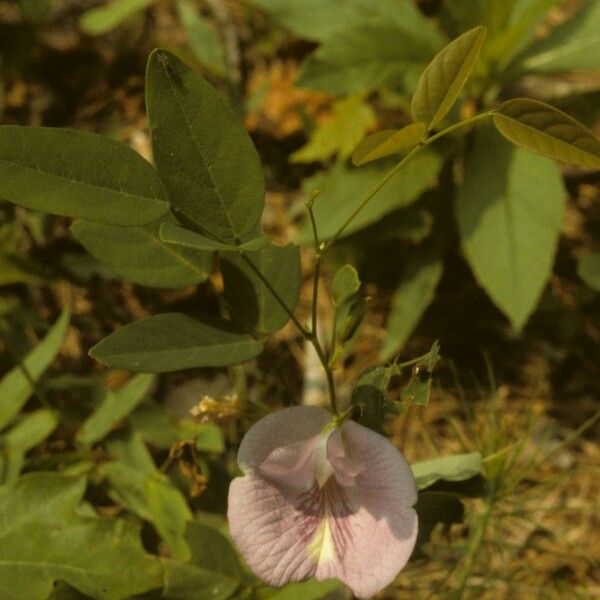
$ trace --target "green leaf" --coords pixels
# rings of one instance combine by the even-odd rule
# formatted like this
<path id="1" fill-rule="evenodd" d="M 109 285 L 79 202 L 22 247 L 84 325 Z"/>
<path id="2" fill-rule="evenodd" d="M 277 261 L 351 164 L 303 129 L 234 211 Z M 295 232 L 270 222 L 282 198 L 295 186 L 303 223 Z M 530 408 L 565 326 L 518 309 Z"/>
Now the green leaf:
<path id="1" fill-rule="evenodd" d="M 271 291 L 248 264 L 240 257 L 232 256 L 223 259 L 221 265 L 224 282 L 224 298 L 234 317 L 247 329 L 262 333 L 269 333 L 280 329 L 289 319 L 289 315 L 275 299 Z M 271 244 L 262 250 L 247 257 L 269 282 L 290 310 L 294 310 L 298 302 L 301 280 L 299 247 L 292 244 L 282 247 Z"/>
<path id="2" fill-rule="evenodd" d="M 80 26 L 83 31 L 90 35 L 102 35 L 116 28 L 122 23 L 147 7 L 152 4 L 153 0 L 112 0 L 99 6 L 86 11 L 82 15 L 80 19 Z"/>
<path id="3" fill-rule="evenodd" d="M 304 181 L 303 188 L 307 194 L 312 190 L 319 189 L 322 193 L 313 208 L 320 238 L 325 239 L 332 237 L 363 200 L 379 183 L 393 164 L 384 160 L 383 164 L 365 166 L 359 169 L 339 163 L 326 173 L 320 173 Z M 395 210 L 409 205 L 416 201 L 419 195 L 435 183 L 442 162 L 439 156 L 429 151 L 423 150 L 402 169 L 388 181 L 373 200 L 357 216 L 342 234 L 346 236 L 376 222 L 385 215 Z M 310 243 L 313 237 L 308 222 L 300 234 L 302 243 Z"/>
<path id="4" fill-rule="evenodd" d="M 595 253 L 593 254 L 587 255 L 580 258 L 577 267 L 577 274 L 588 286 L 596 291 L 600 292 L 600 253 Z"/>
<path id="5" fill-rule="evenodd" d="M 145 487 L 146 500 L 154 525 L 161 536 L 169 546 L 174 557 L 180 560 L 187 560 L 191 554 L 184 536 L 186 523 L 192 519 L 192 514 L 185 499 L 179 490 L 172 486 L 169 480 L 163 475 L 158 473 L 146 478 Z"/>
<path id="6" fill-rule="evenodd" d="M 175 288 L 200 283 L 206 279 L 212 268 L 212 253 L 182 249 L 164 244 L 159 238 L 159 222 L 143 227 L 120 227 L 84 221 L 77 221 L 69 228 L 75 237 L 96 259 L 109 266 L 112 271 L 121 277 L 138 284 L 153 287 Z"/>
<path id="7" fill-rule="evenodd" d="M 108 455 L 119 461 L 125 465 L 143 474 L 152 474 L 156 472 L 156 467 L 153 458 L 140 433 L 125 429 L 112 434 L 103 442 Z"/>
<path id="8" fill-rule="evenodd" d="M 136 408 L 134 412 L 129 416 L 129 421 L 133 430 L 142 437 L 142 439 L 155 448 L 164 449 L 169 449 L 177 440 L 177 435 L 175 425 L 169 414 L 167 414 L 162 405 L 156 402 L 150 402 L 146 401 Z"/>
<path id="9" fill-rule="evenodd" d="M 479 26 L 465 33 L 453 41 L 438 53 L 422 74 L 420 78 L 412 100 L 412 112 L 414 120 L 427 123 L 429 129 L 433 129 L 447 114 L 456 101 L 474 67 L 484 42 L 486 33 L 485 27 Z"/>
<path id="10" fill-rule="evenodd" d="M 193 441 L 196 448 L 199 452 L 222 453 L 225 451 L 225 443 L 222 430 L 219 426 L 214 423 L 199 423 L 187 418 L 178 423 L 177 428 L 177 435 L 180 440 L 185 441 Z"/>
<path id="11" fill-rule="evenodd" d="M 413 405 L 422 406 L 427 406 L 429 402 L 431 391 L 431 386 L 433 379 L 433 372 L 436 365 L 439 360 L 439 345 L 436 340 L 432 346 L 428 354 L 413 367 L 412 375 L 408 383 L 402 391 L 402 400 Z"/>
<path id="12" fill-rule="evenodd" d="M 144 225 L 159 219 L 169 211 L 166 194 L 153 167 L 132 149 L 102 136 L 90 133 L 65 129 L 25 127 L 6 125 L 0 127 L 0 196 L 27 208 L 44 212 L 118 225 Z"/>
<path id="13" fill-rule="evenodd" d="M 374 2 L 370 0 L 345 0 L 341 2 L 325 2 L 321 0 L 252 0 L 252 3 L 266 12 L 279 23 L 304 39 L 320 41 L 326 41 L 338 32 L 351 28 L 358 23 L 391 24 L 410 32 L 415 32 L 420 37 L 430 40 L 433 45 L 443 44 L 441 36 L 413 4 L 404 0 L 387 0 L 383 2 Z"/>
<path id="14" fill-rule="evenodd" d="M 410 88 L 427 62 L 432 56 L 437 48 L 430 40 L 421 39 L 413 33 L 391 24 L 378 24 L 364 23 L 339 31 L 314 52 L 304 64 L 296 81 L 296 86 L 320 90 L 334 94 L 370 92 L 386 86 L 405 89 Z"/>
<path id="15" fill-rule="evenodd" d="M 336 579 L 327 579 L 322 581 L 318 581 L 314 579 L 310 579 L 302 582 L 289 583 L 283 587 L 276 590 L 268 596 L 269 600 L 305 600 L 309 598 L 312 600 L 324 600 L 332 595 L 341 588 L 341 583 Z"/>
<path id="16" fill-rule="evenodd" d="M 28 262 L 19 259 L 19 257 L 0 253 L 0 286 L 5 285 L 11 285 L 17 283 L 38 284 L 44 281 L 37 272 L 36 274 L 34 265 Z"/>
<path id="17" fill-rule="evenodd" d="M 494 302 L 508 317 L 514 329 L 520 331 L 534 309 L 550 275 L 560 232 L 563 225 L 566 195 L 560 171 L 554 163 L 499 140 L 489 126 L 476 129 L 473 149 L 466 163 L 463 185 L 458 190 L 455 209 L 461 237 L 466 257 L 477 279 Z"/>
<path id="18" fill-rule="evenodd" d="M 352 154 L 352 161 L 354 165 L 359 166 L 366 164 L 372 161 L 404 151 L 416 146 L 426 133 L 427 126 L 421 122 L 416 123 L 412 123 L 399 130 L 385 130 L 374 133 L 362 140 Z"/>
<path id="19" fill-rule="evenodd" d="M 451 455 L 415 463 L 411 465 L 412 470 L 419 490 L 426 488 L 430 486 L 437 481 L 441 480 L 448 481 L 463 481 L 480 474 L 482 458 L 479 452 L 456 455 Z"/>
<path id="20" fill-rule="evenodd" d="M 529 48 L 524 54 L 520 61 L 520 67 L 528 71 L 547 72 L 566 72 L 574 70 L 600 70 L 600 3 L 593 1 L 583 2 L 581 9 L 574 17 L 558 26 L 547 35 Z"/>
<path id="21" fill-rule="evenodd" d="M 55 429 L 58 424 L 58 414 L 54 411 L 47 409 L 41 409 L 23 415 L 9 430 L 3 433 L 2 438 L 4 442 L 9 448 L 25 452 L 36 446 L 46 439 Z"/>
<path id="22" fill-rule="evenodd" d="M 219 94 L 202 78 L 173 55 L 164 50 L 156 50 L 149 57 L 147 73 L 146 102 L 155 159 L 158 171 L 169 192 L 171 202 L 175 208 L 209 235 L 225 243 L 243 241 L 254 232 L 259 222 L 264 202 L 264 183 L 259 157 L 251 140 L 238 117 Z"/>
<path id="23" fill-rule="evenodd" d="M 362 95 L 354 95 L 335 101 L 332 105 L 332 119 L 321 126 L 314 129 L 307 144 L 292 154 L 290 158 L 292 162 L 311 162 L 325 160 L 331 156 L 337 154 L 339 158 L 344 160 L 350 156 L 358 143 L 363 137 L 368 129 L 375 124 L 375 115 L 371 107 L 365 103 Z"/>
<path id="24" fill-rule="evenodd" d="M 94 346 L 90 351 L 92 357 L 112 367 L 125 369 L 135 372 L 158 373 L 198 367 L 214 367 L 238 364 L 253 358 L 261 352 L 263 347 L 262 343 L 249 335 L 236 330 L 229 322 L 216 320 L 210 321 L 200 321 L 180 313 L 166 313 L 137 321 L 119 329 Z"/>
<path id="25" fill-rule="evenodd" d="M 394 294 L 386 326 L 387 335 L 383 346 L 380 352 L 380 359 L 384 361 L 388 360 L 402 349 L 419 322 L 425 311 L 434 298 L 435 290 L 441 278 L 443 271 L 443 264 L 438 254 L 433 252 L 424 252 L 411 262 L 399 285 Z"/>
<path id="26" fill-rule="evenodd" d="M 63 580 L 81 592 L 101 600 L 120 600 L 162 586 L 162 567 L 157 559 L 145 553 L 140 542 L 138 530 L 130 522 L 120 519 L 109 520 L 80 514 L 80 505 L 85 489 L 85 481 L 48 473 L 32 473 L 22 477 L 14 484 L 0 487 L 0 513 L 4 517 L 0 523 L 0 596 L 12 600 L 47 600 L 55 581 Z"/>
<path id="27" fill-rule="evenodd" d="M 138 375 L 129 380 L 122 388 L 115 392 L 107 391 L 106 396 L 92 415 L 85 420 L 75 437 L 78 443 L 89 446 L 101 440 L 117 425 L 131 413 L 140 402 L 144 399 L 154 383 L 155 378 L 151 375 Z"/>
<path id="28" fill-rule="evenodd" d="M 226 600 L 232 596 L 239 586 L 239 581 L 218 573 L 187 563 L 164 560 L 165 582 L 162 597 L 172 600 Z"/>
<path id="29" fill-rule="evenodd" d="M 21 366 L 17 365 L 0 380 L 0 431 L 12 420 L 25 404 L 33 392 L 31 381 L 36 382 L 53 361 L 57 354 L 64 340 L 70 320 L 70 311 L 66 308 L 50 330 L 47 335 L 24 359 Z M 27 373 L 23 371 L 23 366 Z"/>
<path id="30" fill-rule="evenodd" d="M 390 401 L 387 395 L 387 391 L 393 371 L 388 367 L 380 365 L 368 369 L 362 373 L 357 381 L 352 393 L 351 400 L 352 405 L 358 409 L 358 422 L 362 425 L 380 433 L 383 432 L 382 425 L 387 405 Z"/>
<path id="31" fill-rule="evenodd" d="M 202 17 L 196 4 L 190 0 L 178 0 L 176 6 L 179 19 L 186 32 L 188 44 L 195 58 L 204 66 L 218 76 L 225 76 L 227 69 L 223 44 L 214 28 L 209 25 L 206 19 Z"/>
<path id="32" fill-rule="evenodd" d="M 351 265 L 347 264 L 338 269 L 334 276 L 332 284 L 333 297 L 336 306 L 340 306 L 352 297 L 359 291 L 361 284 L 357 270 Z"/>
<path id="33" fill-rule="evenodd" d="M 523 98 L 517 98 L 503 103 L 493 115 L 494 123 L 501 134 L 514 143 L 548 158 L 593 169 L 600 169 L 600 140 L 589 130 L 573 118 L 553 107 L 539 101 Z"/>
<path id="34" fill-rule="evenodd" d="M 189 521 L 186 527 L 185 538 L 191 551 L 191 563 L 199 567 L 234 578 L 241 579 L 245 576 L 237 556 L 237 553 L 228 539 L 213 527 L 194 521 Z"/>
<path id="35" fill-rule="evenodd" d="M 235 245 L 222 243 L 206 237 L 196 232 L 168 222 L 161 223 L 159 234 L 161 241 L 181 247 L 206 251 L 215 251 L 239 253 L 246 251 L 258 251 L 269 245 L 269 239 L 264 236 L 252 239 L 244 243 Z"/>

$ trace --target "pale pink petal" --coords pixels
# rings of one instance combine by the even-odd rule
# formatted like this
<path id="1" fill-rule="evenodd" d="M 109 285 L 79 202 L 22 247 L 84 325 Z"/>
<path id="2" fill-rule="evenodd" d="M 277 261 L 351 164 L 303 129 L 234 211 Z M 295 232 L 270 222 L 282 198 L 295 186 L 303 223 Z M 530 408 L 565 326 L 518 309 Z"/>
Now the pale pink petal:
<path id="1" fill-rule="evenodd" d="M 316 560 L 308 549 L 308 545 L 322 520 L 322 510 L 319 503 L 311 503 L 309 493 L 299 493 L 290 495 L 258 475 L 249 475 L 234 479 L 230 486 L 228 511 L 229 531 L 238 549 L 254 573 L 268 584 L 278 587 L 288 582 L 305 580 L 314 574 L 316 567 Z"/>
<path id="2" fill-rule="evenodd" d="M 330 436 L 332 462 L 342 465 L 342 477 L 337 474 L 327 492 L 327 524 L 316 574 L 317 579 L 336 577 L 345 582 L 358 598 L 368 598 L 392 582 L 408 560 L 413 550 L 417 533 L 417 516 L 412 506 L 416 501 L 416 487 L 410 468 L 401 454 L 386 438 L 353 422 L 347 422 L 341 427 L 344 455 L 340 452 L 339 438 Z M 341 479 L 350 479 L 352 465 L 362 467 L 355 475 L 353 485 L 344 487 L 337 482 Z"/>
<path id="3" fill-rule="evenodd" d="M 331 420 L 331 413 L 320 407 L 298 406 L 276 411 L 261 419 L 250 428 L 242 440 L 238 453 L 238 462 L 241 469 L 245 472 L 249 472 L 259 467 L 275 450 L 294 444 L 307 441 L 319 435 L 323 429 Z M 287 453 L 288 459 L 292 457 L 292 453 Z M 282 461 L 288 460 L 282 457 Z"/>

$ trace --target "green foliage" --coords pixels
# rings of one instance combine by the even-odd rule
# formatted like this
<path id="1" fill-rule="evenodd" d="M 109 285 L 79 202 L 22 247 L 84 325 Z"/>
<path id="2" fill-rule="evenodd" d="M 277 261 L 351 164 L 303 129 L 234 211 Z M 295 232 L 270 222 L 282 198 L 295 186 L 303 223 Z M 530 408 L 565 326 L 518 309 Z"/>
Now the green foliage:
<path id="1" fill-rule="evenodd" d="M 428 354 L 420 358 L 413 368 L 411 377 L 402 392 L 402 401 L 419 406 L 427 406 L 429 402 L 431 391 L 431 386 L 433 379 L 433 371 L 439 359 L 439 345 L 436 340 L 432 346 Z"/>
<path id="2" fill-rule="evenodd" d="M 380 352 L 380 360 L 387 360 L 402 349 L 427 308 L 433 299 L 435 291 L 443 272 L 443 263 L 436 252 L 428 252 L 416 257 L 409 265 L 399 285 L 394 294 L 386 326 L 387 336 Z"/>
<path id="3" fill-rule="evenodd" d="M 195 58 L 204 66 L 216 75 L 225 77 L 227 68 L 223 45 L 218 35 L 215 31 L 200 14 L 196 5 L 190 0 L 177 0 L 176 8 L 179 19 L 186 32 L 189 46 L 192 51 Z"/>
<path id="4" fill-rule="evenodd" d="M 339 3 L 324 2 L 320 0 L 252 0 L 253 4 L 267 12 L 274 19 L 298 35 L 306 39 L 324 42 L 341 31 L 351 29 L 358 23 L 386 24 L 391 22 L 397 28 L 430 40 L 431 45 L 440 45 L 442 38 L 432 27 L 412 3 L 401 0 L 389 0 L 385 2 L 373 2 L 369 0 L 345 0 Z"/>
<path id="5" fill-rule="evenodd" d="M 212 254 L 205 251 L 192 250 L 165 244 L 159 237 L 160 222 L 141 227 L 120 227 L 86 221 L 79 221 L 72 224 L 70 229 L 75 238 L 82 244 L 89 253 L 103 263 L 109 266 L 111 271 L 123 278 L 145 286 L 170 288 L 181 287 L 205 281 L 212 266 Z M 171 221 L 167 220 L 163 225 Z"/>
<path id="6" fill-rule="evenodd" d="M 296 82 L 298 86 L 320 90 L 334 94 L 369 92 L 385 86 L 403 89 L 410 88 L 427 61 L 438 47 L 429 40 L 417 37 L 414 32 L 389 24 L 372 24 L 368 22 L 339 31 L 329 38 L 304 64 Z"/>
<path id="7" fill-rule="evenodd" d="M 269 244 L 268 238 L 264 237 L 255 238 L 241 244 L 236 245 L 230 244 L 225 244 L 206 237 L 194 231 L 189 230 L 169 222 L 163 222 L 160 227 L 159 236 L 161 241 L 180 247 L 212 252 L 215 251 L 239 253 L 246 251 L 257 251 L 262 249 Z"/>
<path id="8" fill-rule="evenodd" d="M 352 161 L 355 166 L 361 166 L 375 160 L 395 154 L 410 149 L 418 144 L 423 138 L 426 132 L 427 128 L 425 124 L 421 122 L 412 123 L 398 130 L 385 130 L 374 133 L 368 136 L 357 146 L 352 155 Z"/>
<path id="9" fill-rule="evenodd" d="M 531 45 L 518 60 L 519 67 L 524 70 L 545 73 L 563 72 L 573 70 L 595 70 L 600 69 L 600 4 L 592 0 L 581 3 L 582 7 L 574 17 L 553 29 L 548 35 Z"/>
<path id="10" fill-rule="evenodd" d="M 446 456 L 415 463 L 411 465 L 418 489 L 424 489 L 441 480 L 454 482 L 467 480 L 481 473 L 482 458 L 479 452 L 472 453 Z"/>
<path id="11" fill-rule="evenodd" d="M 474 67 L 484 42 L 486 33 L 485 27 L 476 27 L 454 40 L 438 53 L 425 70 L 420 78 L 412 100 L 412 114 L 415 121 L 426 123 L 431 131 L 445 117 L 456 101 Z"/>
<path id="12" fill-rule="evenodd" d="M 88 509 L 83 512 L 81 503 L 85 488 L 85 479 L 67 477 L 54 473 L 29 473 L 13 484 L 0 487 L 0 512 L 3 516 L 0 526 L 0 592 L 2 597 L 14 600 L 46 600 L 55 581 L 62 580 L 81 592 L 103 600 L 119 600 L 162 586 L 162 568 L 157 558 L 146 554 L 141 545 L 137 528 L 124 519 L 100 519 Z"/>
<path id="13" fill-rule="evenodd" d="M 89 133 L 64 129 L 40 128 L 28 128 L 6 125 L 0 127 L 0 196 L 34 210 L 117 225 L 144 225 L 161 218 L 169 211 L 166 194 L 152 166 L 133 150 L 104 137 Z"/>
<path id="14" fill-rule="evenodd" d="M 360 169 L 337 163 L 328 173 L 318 174 L 304 181 L 305 192 L 318 188 L 321 192 L 321 198 L 317 199 L 313 208 L 318 227 L 318 232 L 321 239 L 327 239 L 332 236 L 366 196 L 381 180 L 390 164 L 370 165 Z M 345 230 L 344 235 L 355 232 L 375 222 L 393 210 L 407 206 L 416 201 L 420 194 L 433 185 L 441 166 L 441 158 L 432 152 L 422 151 L 405 168 L 390 179 L 377 195 L 377 199 L 366 206 Z M 312 239 L 308 223 L 301 234 L 302 241 L 306 243 Z"/>
<path id="15" fill-rule="evenodd" d="M 216 320 L 197 320 L 180 313 L 166 313 L 137 321 L 121 328 L 98 343 L 90 350 L 90 354 L 96 359 L 110 366 L 126 369 L 134 372 L 159 373 L 197 367 L 213 367 L 230 365 L 244 362 L 258 355 L 262 350 L 262 343 L 249 335 L 235 329 L 229 322 Z"/>
<path id="16" fill-rule="evenodd" d="M 54 360 L 64 340 L 70 320 L 70 310 L 65 310 L 46 336 L 23 360 L 21 364 L 16 366 L 0 380 L 0 430 L 10 423 L 18 414 L 34 391 L 34 385 Z"/>
<path id="17" fill-rule="evenodd" d="M 596 291 L 600 292 L 600 253 L 595 253 L 580 257 L 577 268 L 577 272 L 579 276 L 588 286 Z"/>
<path id="18" fill-rule="evenodd" d="M 102 35 L 114 29 L 137 13 L 148 7 L 155 0 L 111 0 L 101 5 L 86 11 L 80 18 L 80 26 L 83 31 L 90 35 Z"/>
<path id="19" fill-rule="evenodd" d="M 359 291 L 361 283 L 356 270 L 353 266 L 348 264 L 341 267 L 335 274 L 332 283 L 332 287 L 334 302 L 336 307 L 340 307 L 349 300 Z"/>
<path id="20" fill-rule="evenodd" d="M 518 98 L 503 103 L 493 116 L 494 123 L 501 134 L 514 143 L 548 158 L 594 169 L 600 169 L 600 140 L 590 131 L 568 115 L 542 102 L 524 98 Z"/>
<path id="21" fill-rule="evenodd" d="M 566 195 L 559 170 L 552 162 L 498 140 L 491 128 L 482 128 L 476 132 L 474 146 L 466 164 L 463 184 L 458 190 L 456 201 L 456 216 L 466 257 L 479 282 L 491 298 L 507 316 L 516 332 L 521 330 L 535 307 L 550 275 L 559 235 L 563 225 Z"/>
<path id="22" fill-rule="evenodd" d="M 174 208 L 208 235 L 223 243 L 237 243 L 256 236 L 254 232 L 259 222 L 264 202 L 264 183 L 258 154 L 238 117 L 219 94 L 203 79 L 172 54 L 164 50 L 156 50 L 149 57 L 147 73 L 146 102 L 155 159 L 158 171 L 167 189 Z"/>
<path id="23" fill-rule="evenodd" d="M 301 280 L 299 247 L 292 244 L 282 247 L 271 244 L 258 252 L 254 252 L 246 257 L 231 256 L 223 259 L 221 266 L 225 286 L 224 297 L 232 316 L 246 329 L 260 333 L 271 333 L 281 328 L 290 319 L 289 314 L 275 298 L 271 290 L 257 274 L 256 269 L 267 279 L 271 287 L 283 301 L 289 310 L 293 312 L 298 302 Z"/>
<path id="24" fill-rule="evenodd" d="M 292 154 L 290 158 L 292 162 L 310 162 L 328 159 L 332 155 L 337 154 L 339 158 L 344 160 L 350 156 L 356 146 L 368 129 L 375 125 L 375 114 L 369 105 L 365 103 L 362 95 L 353 95 L 334 102 L 332 106 L 333 115 L 332 120 L 314 129 L 307 144 Z"/>
<path id="25" fill-rule="evenodd" d="M 154 382 L 154 377 L 150 375 L 137 375 L 116 392 L 107 391 L 105 397 L 91 416 L 83 423 L 76 436 L 76 441 L 85 445 L 91 445 L 100 440 L 117 424 L 132 412 L 139 403 L 144 399 Z"/>

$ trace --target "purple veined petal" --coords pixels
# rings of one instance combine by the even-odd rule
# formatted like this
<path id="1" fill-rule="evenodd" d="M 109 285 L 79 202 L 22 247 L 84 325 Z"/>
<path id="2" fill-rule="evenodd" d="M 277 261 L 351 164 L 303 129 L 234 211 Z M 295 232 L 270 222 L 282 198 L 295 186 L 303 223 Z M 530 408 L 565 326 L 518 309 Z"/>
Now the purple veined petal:
<path id="1" fill-rule="evenodd" d="M 292 428 L 292 436 L 273 435 L 272 422 L 262 430 L 271 437 L 265 445 L 253 440 L 249 448 L 271 448 L 269 455 L 251 454 L 252 462 L 258 455 L 271 475 L 264 477 L 260 467 L 233 481 L 230 488 L 228 514 L 232 538 L 255 574 L 275 587 L 315 575 L 319 579 L 336 577 L 347 583 L 358 598 L 368 598 L 393 581 L 412 553 L 417 535 L 417 516 L 412 506 L 416 500 L 416 488 L 410 468 L 398 450 L 385 438 L 353 422 L 347 422 L 339 430 L 329 431 L 323 428 L 331 420 L 326 410 L 319 414 L 310 410 L 302 427 Z M 298 471 L 307 474 L 304 488 L 287 485 L 286 474 L 294 476 Z M 322 461 L 328 462 L 333 475 L 325 482 L 318 480 L 316 471 L 324 473 Z M 272 447 L 275 437 L 282 445 L 281 452 Z M 277 425 L 286 429 L 291 421 L 279 421 Z M 271 478 L 273 473 L 280 477 L 283 471 L 284 479 Z M 313 486 L 308 486 L 312 468 Z M 305 439 L 299 440 L 303 428 Z"/>
<path id="2" fill-rule="evenodd" d="M 275 450 L 298 443 L 305 442 L 319 435 L 327 424 L 331 422 L 333 416 L 324 408 L 309 406 L 297 406 L 273 412 L 256 423 L 248 430 L 241 443 L 238 453 L 238 462 L 241 469 L 246 473 L 258 468 Z M 293 457 L 293 453 L 288 453 L 287 457 L 282 455 L 281 460 L 288 463 Z"/>
<path id="3" fill-rule="evenodd" d="M 291 581 L 302 581 L 314 575 L 317 565 L 312 554 L 308 550 L 308 542 L 313 538 L 321 520 L 319 506 L 309 506 L 306 502 L 306 493 L 300 492 L 291 495 L 260 475 L 253 474 L 234 479 L 230 486 L 228 504 L 228 518 L 230 534 L 240 552 L 255 575 L 272 586 L 279 587 Z"/>

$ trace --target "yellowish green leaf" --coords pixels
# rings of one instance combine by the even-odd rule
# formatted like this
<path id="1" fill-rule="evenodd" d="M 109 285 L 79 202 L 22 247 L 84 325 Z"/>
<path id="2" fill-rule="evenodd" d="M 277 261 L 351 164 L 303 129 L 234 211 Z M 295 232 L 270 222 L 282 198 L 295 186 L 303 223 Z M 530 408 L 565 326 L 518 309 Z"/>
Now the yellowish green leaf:
<path id="1" fill-rule="evenodd" d="M 292 162 L 310 162 L 324 160 L 335 154 L 344 159 L 348 158 L 367 130 L 375 124 L 375 116 L 371 107 L 364 102 L 363 95 L 354 95 L 334 102 L 332 107 L 333 113 L 332 119 L 314 130 L 307 144 L 291 155 Z"/>
<path id="2" fill-rule="evenodd" d="M 386 130 L 377 132 L 364 138 L 356 148 L 352 156 L 352 161 L 357 167 L 375 160 L 381 158 L 407 150 L 418 144 L 426 132 L 427 127 L 423 122 L 412 123 L 399 130 Z"/>
<path id="3" fill-rule="evenodd" d="M 548 158 L 592 169 L 600 169 L 600 140 L 588 129 L 570 116 L 551 106 L 536 100 L 518 98 L 504 102 L 493 116 L 494 123 L 501 134 L 512 142 Z"/>
<path id="4" fill-rule="evenodd" d="M 475 64 L 482 48 L 486 33 L 486 27 L 479 26 L 465 33 L 453 41 L 436 55 L 423 73 L 420 79 L 412 101 L 412 113 L 415 121 L 422 121 L 429 124 L 430 129 L 440 122 L 449 111 L 457 99 Z"/>

